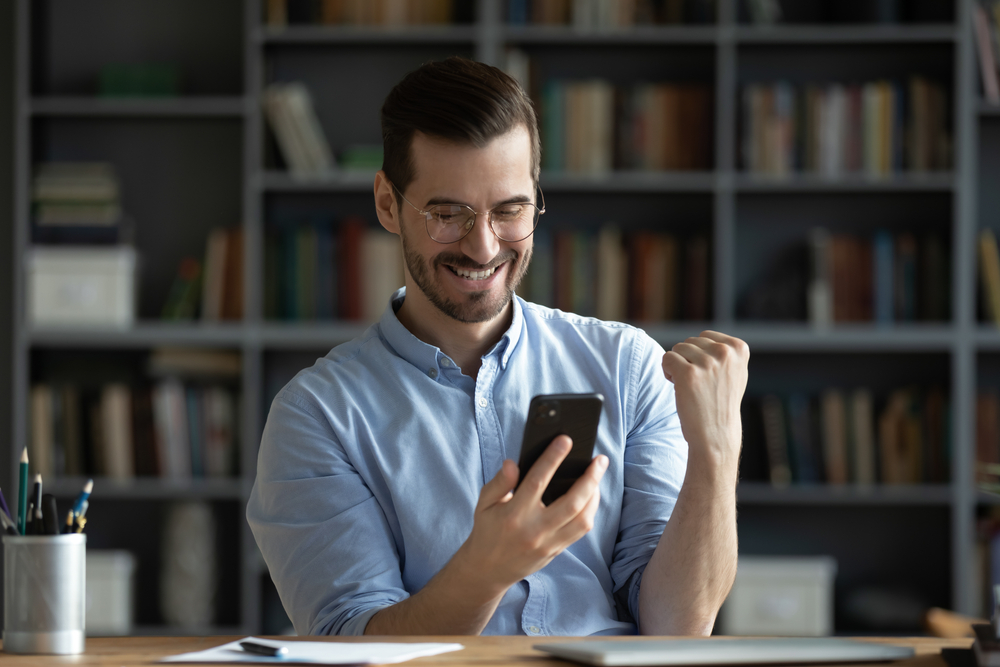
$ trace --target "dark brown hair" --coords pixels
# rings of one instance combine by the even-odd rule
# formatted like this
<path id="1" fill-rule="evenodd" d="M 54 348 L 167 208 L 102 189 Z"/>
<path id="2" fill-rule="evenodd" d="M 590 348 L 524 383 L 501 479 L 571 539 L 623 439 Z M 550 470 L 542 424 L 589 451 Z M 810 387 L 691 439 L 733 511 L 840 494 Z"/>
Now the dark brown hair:
<path id="1" fill-rule="evenodd" d="M 531 172 L 536 185 L 539 177 L 540 161 L 540 145 L 536 116 L 530 99 L 514 79 L 496 67 L 454 56 L 441 61 L 426 63 L 409 74 L 395 86 L 386 98 L 381 110 L 381 120 L 384 152 L 383 171 L 400 192 L 404 192 L 415 176 L 411 150 L 412 139 L 415 131 L 458 142 L 467 142 L 477 147 L 484 147 L 493 139 L 510 131 L 519 125 L 524 125 L 528 131 L 531 143 Z"/>

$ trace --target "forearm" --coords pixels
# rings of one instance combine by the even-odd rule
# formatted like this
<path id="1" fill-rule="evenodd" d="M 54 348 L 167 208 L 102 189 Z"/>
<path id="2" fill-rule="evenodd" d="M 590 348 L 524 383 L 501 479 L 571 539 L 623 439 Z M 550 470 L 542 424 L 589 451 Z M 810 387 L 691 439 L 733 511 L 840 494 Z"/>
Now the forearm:
<path id="1" fill-rule="evenodd" d="M 667 635 L 707 635 L 711 633 L 718 610 L 731 588 L 736 572 L 737 550 L 735 486 L 737 463 L 711 459 L 692 450 L 684 483 L 672 514 L 642 577 L 639 596 L 640 633 L 644 634 Z"/>
<path id="2" fill-rule="evenodd" d="M 486 626 L 500 602 L 505 591 L 489 590 L 475 570 L 465 567 L 462 550 L 422 589 L 407 599 L 381 610 L 371 618 L 365 630 L 365 635 L 478 635 Z"/>

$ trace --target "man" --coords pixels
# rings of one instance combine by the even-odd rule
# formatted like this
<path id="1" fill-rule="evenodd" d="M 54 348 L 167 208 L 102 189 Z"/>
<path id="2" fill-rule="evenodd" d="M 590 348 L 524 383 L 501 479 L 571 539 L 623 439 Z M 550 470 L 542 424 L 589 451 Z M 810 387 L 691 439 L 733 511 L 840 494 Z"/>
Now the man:
<path id="1" fill-rule="evenodd" d="M 736 559 L 735 492 L 741 437 L 739 407 L 747 378 L 748 346 L 735 338 L 709 331 L 666 352 L 639 330 L 528 304 L 512 295 L 530 262 L 533 229 L 544 205 L 539 189 L 539 139 L 532 105 L 514 81 L 497 69 L 459 58 L 422 65 L 388 95 L 382 111 L 385 158 L 373 188 L 379 222 L 402 240 L 406 287 L 395 294 L 379 323 L 302 372 L 274 399 L 265 429 L 247 516 L 284 605 L 300 634 L 623 634 L 707 634 L 733 581 Z M 555 439 L 518 487 L 517 461 L 529 400 L 536 394 L 599 392 L 606 398 L 592 464 L 567 493 L 546 507 L 540 495 L 572 444 L 564 435 Z"/>

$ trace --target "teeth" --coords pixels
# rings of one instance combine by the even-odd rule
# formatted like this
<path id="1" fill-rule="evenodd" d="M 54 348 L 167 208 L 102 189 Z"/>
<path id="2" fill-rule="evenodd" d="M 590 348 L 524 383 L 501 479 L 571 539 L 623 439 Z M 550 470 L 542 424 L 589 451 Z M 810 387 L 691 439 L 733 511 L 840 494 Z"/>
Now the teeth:
<path id="1" fill-rule="evenodd" d="M 473 271 L 462 269 L 453 269 L 458 276 L 467 278 L 473 280 L 482 280 L 492 275 L 495 271 L 496 267 L 483 271 Z"/>

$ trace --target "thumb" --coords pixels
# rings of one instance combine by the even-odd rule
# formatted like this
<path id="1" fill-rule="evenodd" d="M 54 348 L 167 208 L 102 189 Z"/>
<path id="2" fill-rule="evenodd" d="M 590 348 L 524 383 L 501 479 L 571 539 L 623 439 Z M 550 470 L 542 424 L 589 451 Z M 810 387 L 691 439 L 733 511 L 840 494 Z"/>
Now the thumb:
<path id="1" fill-rule="evenodd" d="M 505 500 L 511 493 L 518 480 L 519 472 L 518 466 L 510 459 L 504 461 L 503 465 L 494 478 L 483 487 L 477 505 L 477 511 L 484 509 Z"/>

